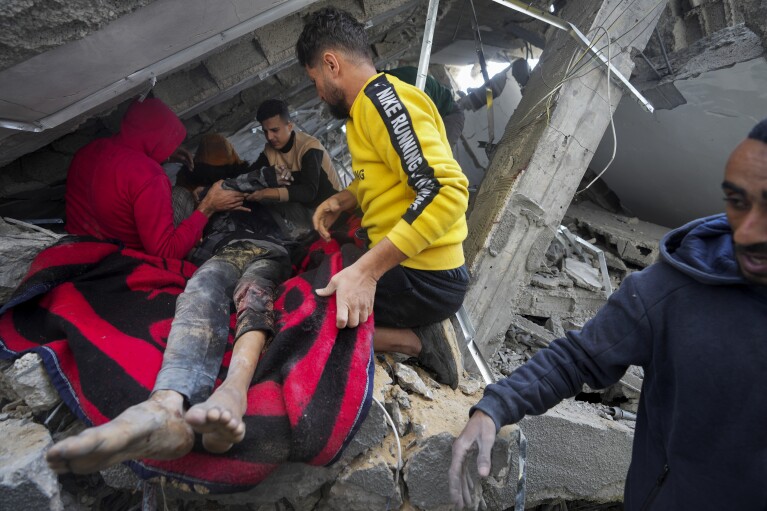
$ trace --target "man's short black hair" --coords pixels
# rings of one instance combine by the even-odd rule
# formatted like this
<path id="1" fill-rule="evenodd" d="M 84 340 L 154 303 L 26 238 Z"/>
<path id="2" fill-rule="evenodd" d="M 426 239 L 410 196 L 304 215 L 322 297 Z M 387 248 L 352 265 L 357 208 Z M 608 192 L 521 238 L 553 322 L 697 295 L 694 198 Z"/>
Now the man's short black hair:
<path id="1" fill-rule="evenodd" d="M 262 102 L 257 111 L 256 116 L 257 121 L 261 123 L 266 120 L 278 115 L 286 122 L 290 122 L 290 115 L 287 103 L 284 101 L 276 99 L 269 99 L 263 102 Z"/>
<path id="2" fill-rule="evenodd" d="M 760 122 L 752 129 L 748 135 L 748 138 L 760 141 L 767 144 L 767 119 L 765 119 Z"/>
<path id="3" fill-rule="evenodd" d="M 326 50 L 331 49 L 341 50 L 351 55 L 370 60 L 370 49 L 364 25 L 356 20 L 349 12 L 332 7 L 327 7 L 317 11 L 310 16 L 305 25 L 296 45 L 296 55 L 301 66 L 314 68 L 321 53 Z"/>

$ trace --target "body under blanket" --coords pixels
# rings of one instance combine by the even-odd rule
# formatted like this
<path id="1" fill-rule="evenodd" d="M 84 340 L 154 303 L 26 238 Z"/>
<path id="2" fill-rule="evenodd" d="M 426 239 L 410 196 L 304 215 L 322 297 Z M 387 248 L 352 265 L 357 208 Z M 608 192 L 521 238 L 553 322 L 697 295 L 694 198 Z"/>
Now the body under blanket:
<path id="1" fill-rule="evenodd" d="M 260 360 L 248 396 L 245 439 L 224 455 L 209 454 L 198 445 L 185 457 L 170 461 L 138 460 L 127 463 L 144 479 L 163 475 L 174 481 L 211 492 L 238 492 L 256 485 L 281 464 L 290 460 L 325 466 L 338 458 L 367 414 L 371 401 L 374 366 L 372 349 L 373 319 L 355 329 L 337 329 L 335 297 L 321 298 L 313 290 L 324 287 L 332 276 L 361 254 L 360 246 L 351 245 L 353 228 L 347 224 L 329 243 L 317 239 L 301 253 L 294 267 L 299 273 L 281 286 L 274 301 L 278 332 Z M 129 407 L 148 398 L 159 370 L 177 299 L 196 268 L 188 262 L 153 257 L 105 241 L 68 237 L 38 255 L 26 277 L 6 306 L 0 309 L 0 357 L 11 358 L 30 351 L 40 354 L 56 389 L 70 409 L 89 425 L 102 425 Z M 224 379 L 231 353 L 231 337 L 217 384 Z"/>

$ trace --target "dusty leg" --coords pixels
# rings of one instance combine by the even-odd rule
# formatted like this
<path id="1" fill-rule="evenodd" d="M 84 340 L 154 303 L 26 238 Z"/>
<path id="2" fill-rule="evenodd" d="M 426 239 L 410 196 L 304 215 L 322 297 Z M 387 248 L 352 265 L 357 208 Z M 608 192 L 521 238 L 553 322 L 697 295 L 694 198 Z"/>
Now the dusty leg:
<path id="1" fill-rule="evenodd" d="M 410 329 L 406 328 L 376 327 L 374 337 L 374 350 L 377 352 L 396 352 L 412 356 L 418 356 L 421 350 L 421 342 L 414 332 Z"/>
<path id="2" fill-rule="evenodd" d="M 202 434 L 203 445 L 209 452 L 220 453 L 228 451 L 234 443 L 241 442 L 245 434 L 245 425 L 242 420 L 247 404 L 247 391 L 255 371 L 257 362 L 266 340 L 265 334 L 260 331 L 251 331 L 242 335 L 235 344 L 227 376 L 225 380 L 206 401 L 190 408 L 184 418 L 194 431 Z"/>
<path id="3" fill-rule="evenodd" d="M 194 434 L 192 430 L 183 418 L 183 396 L 173 391 L 157 391 L 146 401 L 130 407 L 112 421 L 101 426 L 87 429 L 78 435 L 65 439 L 51 447 L 46 456 L 49 466 L 59 474 L 70 472 L 82 474 L 97 471 L 127 460 L 144 458 L 159 459 L 174 459 L 187 454 L 193 446 Z"/>

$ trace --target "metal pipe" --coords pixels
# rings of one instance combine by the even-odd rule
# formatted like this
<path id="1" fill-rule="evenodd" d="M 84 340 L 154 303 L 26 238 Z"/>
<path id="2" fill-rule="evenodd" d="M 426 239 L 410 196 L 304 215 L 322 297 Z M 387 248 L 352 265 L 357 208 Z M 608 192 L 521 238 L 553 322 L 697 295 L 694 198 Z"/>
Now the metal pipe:
<path id="1" fill-rule="evenodd" d="M 428 8 L 418 68 L 418 72 L 415 86 L 424 91 L 433 39 L 434 30 L 436 22 L 439 0 L 430 0 Z"/>
<path id="2" fill-rule="evenodd" d="M 622 419 L 623 420 L 636 421 L 637 417 L 635 413 L 630 412 L 618 407 L 612 407 L 608 409 L 608 413 L 612 416 L 614 420 L 618 420 Z"/>

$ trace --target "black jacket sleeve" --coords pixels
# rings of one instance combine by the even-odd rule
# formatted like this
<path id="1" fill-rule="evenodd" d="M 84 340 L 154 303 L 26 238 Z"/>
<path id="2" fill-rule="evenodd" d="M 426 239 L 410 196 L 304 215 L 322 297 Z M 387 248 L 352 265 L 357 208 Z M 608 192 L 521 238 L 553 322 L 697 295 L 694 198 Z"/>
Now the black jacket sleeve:
<path id="1" fill-rule="evenodd" d="M 323 151 L 318 149 L 308 149 L 301 159 L 301 171 L 293 173 L 294 181 L 288 188 L 289 202 L 297 202 L 311 206 L 315 201 L 318 192 L 321 173 L 325 171 L 322 168 Z"/>

